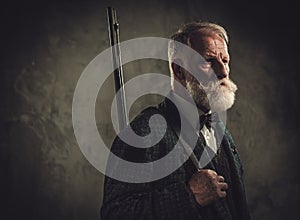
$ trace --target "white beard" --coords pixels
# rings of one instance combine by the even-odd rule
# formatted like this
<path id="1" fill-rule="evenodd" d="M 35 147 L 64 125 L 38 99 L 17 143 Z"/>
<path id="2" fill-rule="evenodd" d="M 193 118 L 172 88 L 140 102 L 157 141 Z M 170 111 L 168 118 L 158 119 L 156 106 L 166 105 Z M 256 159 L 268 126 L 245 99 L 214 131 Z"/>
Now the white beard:
<path id="1" fill-rule="evenodd" d="M 209 109 L 213 112 L 220 112 L 225 111 L 232 107 L 234 103 L 235 99 L 235 93 L 237 89 L 236 84 L 229 79 L 225 78 L 217 81 L 210 81 L 207 86 L 200 85 L 197 81 L 187 81 L 187 89 L 192 96 L 196 104 L 200 109 L 209 110 Z"/>

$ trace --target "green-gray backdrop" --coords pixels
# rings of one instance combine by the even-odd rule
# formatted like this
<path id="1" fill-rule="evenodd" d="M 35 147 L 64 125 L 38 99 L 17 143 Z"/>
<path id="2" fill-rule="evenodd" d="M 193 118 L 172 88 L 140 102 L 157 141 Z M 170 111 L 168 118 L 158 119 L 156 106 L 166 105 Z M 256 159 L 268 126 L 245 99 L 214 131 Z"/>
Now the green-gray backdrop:
<path id="1" fill-rule="evenodd" d="M 0 136 L 1 152 L 1 208 L 0 219 L 49 219 L 98 220 L 101 205 L 103 176 L 84 158 L 75 140 L 71 119 L 72 98 L 77 81 L 87 64 L 98 54 L 109 47 L 105 8 L 110 5 L 117 9 L 121 27 L 121 41 L 139 37 L 169 37 L 182 23 L 202 19 L 216 22 L 226 27 L 230 35 L 231 69 L 231 77 L 239 86 L 236 104 L 228 113 L 228 124 L 238 145 L 245 170 L 245 181 L 252 219 L 299 219 L 299 168 L 298 164 L 299 146 L 299 119 L 297 115 L 299 111 L 299 74 L 296 70 L 298 39 L 296 39 L 296 6 L 282 2 L 269 4 L 262 2 L 245 2 L 241 1 L 233 3 L 194 0 L 142 1 L 95 1 L 91 2 L 57 1 L 24 1 L 1 4 L 1 113 L 1 132 Z M 110 119 L 110 105 L 114 93 L 112 76 L 100 90 L 96 106 L 96 117 L 99 130 L 106 143 L 110 145 L 114 135 Z M 159 72 L 167 74 L 167 63 L 150 60 L 129 63 L 124 66 L 125 80 L 145 72 Z M 141 109 L 150 103 L 157 103 L 161 97 L 142 97 L 136 102 L 131 111 L 131 118 Z"/>

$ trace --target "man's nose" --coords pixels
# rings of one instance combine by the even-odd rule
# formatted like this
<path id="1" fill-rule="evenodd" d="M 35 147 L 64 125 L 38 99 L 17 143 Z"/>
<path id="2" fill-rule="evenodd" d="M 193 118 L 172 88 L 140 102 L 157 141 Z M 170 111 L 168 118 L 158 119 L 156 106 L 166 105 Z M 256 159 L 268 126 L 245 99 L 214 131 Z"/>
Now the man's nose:
<path id="1" fill-rule="evenodd" d="M 229 69 L 227 65 L 228 64 L 226 64 L 221 61 L 222 62 L 217 62 L 217 64 L 213 66 L 215 67 L 213 68 L 216 75 L 218 79 L 220 79 L 227 78 L 229 74 Z"/>

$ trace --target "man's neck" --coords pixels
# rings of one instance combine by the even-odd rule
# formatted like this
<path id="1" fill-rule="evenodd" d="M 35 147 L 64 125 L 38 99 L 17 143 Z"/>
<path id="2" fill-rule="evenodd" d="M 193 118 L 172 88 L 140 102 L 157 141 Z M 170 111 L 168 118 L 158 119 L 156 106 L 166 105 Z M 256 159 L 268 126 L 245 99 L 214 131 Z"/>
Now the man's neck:
<path id="1" fill-rule="evenodd" d="M 176 102 L 178 110 L 183 113 L 183 114 L 189 123 L 195 128 L 196 128 L 197 124 L 199 121 L 199 116 L 210 112 L 209 110 L 207 111 L 202 111 L 196 104 L 191 101 L 192 99 L 190 96 L 190 100 L 185 98 L 174 92 L 173 93 L 173 97 Z M 196 111 L 195 113 L 195 109 L 196 107 Z"/>

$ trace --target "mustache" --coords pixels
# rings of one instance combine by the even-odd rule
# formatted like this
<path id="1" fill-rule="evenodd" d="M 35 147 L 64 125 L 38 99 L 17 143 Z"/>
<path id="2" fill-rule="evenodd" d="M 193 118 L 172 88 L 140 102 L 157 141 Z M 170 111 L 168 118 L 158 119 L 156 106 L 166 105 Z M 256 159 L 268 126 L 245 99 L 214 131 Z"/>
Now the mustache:
<path id="1" fill-rule="evenodd" d="M 224 78 L 222 79 L 210 81 L 205 85 L 204 86 L 201 82 L 199 85 L 200 89 L 202 89 L 206 91 L 213 91 L 224 90 L 228 90 L 232 92 L 236 92 L 237 88 L 237 86 L 233 81 L 228 78 Z"/>
<path id="2" fill-rule="evenodd" d="M 233 92 L 236 92 L 237 90 L 238 89 L 236 84 L 231 80 L 227 78 L 224 78 L 220 80 L 219 81 L 221 87 L 223 86 L 229 90 Z"/>

